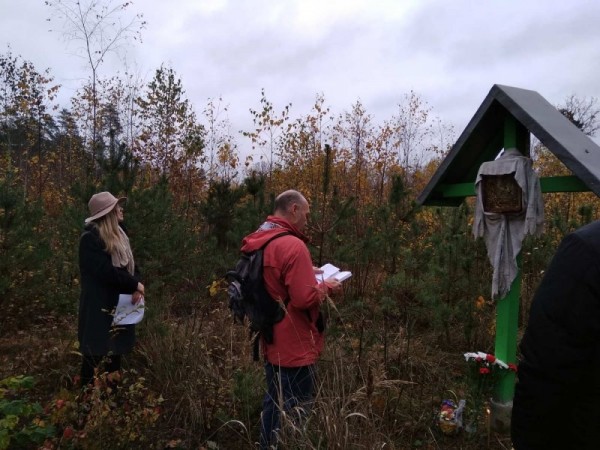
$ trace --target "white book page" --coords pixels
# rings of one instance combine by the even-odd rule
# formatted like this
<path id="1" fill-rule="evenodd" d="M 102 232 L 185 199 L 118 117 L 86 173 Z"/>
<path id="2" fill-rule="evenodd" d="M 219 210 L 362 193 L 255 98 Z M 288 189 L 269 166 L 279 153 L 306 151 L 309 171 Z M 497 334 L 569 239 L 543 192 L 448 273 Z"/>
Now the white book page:
<path id="1" fill-rule="evenodd" d="M 340 271 L 334 275 L 335 279 L 339 281 L 340 282 L 344 281 L 352 276 L 352 273 L 349 271 Z"/>
<path id="2" fill-rule="evenodd" d="M 319 278 L 325 279 L 329 278 L 333 276 L 341 270 L 337 267 L 329 263 L 328 263 L 319 268 L 323 271 L 323 273 L 319 275 Z"/>
<path id="3" fill-rule="evenodd" d="M 319 268 L 324 272 L 321 274 L 317 274 L 316 277 L 319 282 L 322 282 L 327 279 L 332 277 L 341 282 L 352 276 L 351 272 L 347 271 L 340 271 L 340 269 L 332 264 L 328 263 Z"/>
<path id="4" fill-rule="evenodd" d="M 132 295 L 126 294 L 120 294 L 113 321 L 113 325 L 126 325 L 139 323 L 143 319 L 145 306 L 143 297 L 137 304 L 132 304 Z"/>

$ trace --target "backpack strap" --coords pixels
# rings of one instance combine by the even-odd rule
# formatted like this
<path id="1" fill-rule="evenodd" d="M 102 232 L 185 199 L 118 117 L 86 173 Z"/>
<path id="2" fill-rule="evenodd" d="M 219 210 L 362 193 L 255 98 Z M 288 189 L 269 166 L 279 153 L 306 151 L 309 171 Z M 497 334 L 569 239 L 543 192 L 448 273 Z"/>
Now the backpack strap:
<path id="1" fill-rule="evenodd" d="M 262 250 L 272 241 L 275 239 L 283 236 L 293 234 L 289 231 L 284 231 L 284 232 L 277 234 L 268 239 L 259 249 Z"/>
<path id="2" fill-rule="evenodd" d="M 263 250 L 264 250 L 269 243 L 275 239 L 276 239 L 283 236 L 293 234 L 289 231 L 285 231 L 283 232 L 275 235 L 270 238 L 258 249 Z M 283 304 L 287 306 L 289 299 L 285 299 Z M 263 266 L 264 264 L 264 258 L 263 260 Z M 263 273 L 263 278 L 264 276 L 264 271 Z"/>
<path id="3" fill-rule="evenodd" d="M 259 358 L 260 333 L 254 333 L 250 332 L 252 341 L 253 353 L 253 360 L 258 362 Z M 269 243 L 275 239 L 283 236 L 293 234 L 289 231 L 285 231 L 275 235 L 268 239 L 258 250 L 264 250 Z M 289 303 L 289 299 L 284 300 L 284 305 L 287 305 Z"/>
<path id="4" fill-rule="evenodd" d="M 317 329 L 321 334 L 325 329 L 325 320 L 321 312 L 319 314 L 315 322 Z M 259 249 L 264 249 L 271 241 L 277 238 L 286 235 L 293 233 L 286 231 L 279 234 L 273 236 L 262 245 Z M 258 336 L 254 336 L 254 360 L 257 361 L 258 359 Z M 305 310 L 306 315 L 310 323 L 312 319 L 308 310 Z M 284 299 L 284 305 L 287 306 L 289 302 L 289 298 Z"/>

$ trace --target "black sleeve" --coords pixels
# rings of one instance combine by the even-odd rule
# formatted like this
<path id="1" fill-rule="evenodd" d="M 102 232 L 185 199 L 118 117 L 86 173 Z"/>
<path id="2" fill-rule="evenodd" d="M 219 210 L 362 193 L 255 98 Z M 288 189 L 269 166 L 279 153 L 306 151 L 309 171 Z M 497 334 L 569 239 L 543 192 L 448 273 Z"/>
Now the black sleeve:
<path id="1" fill-rule="evenodd" d="M 82 273 L 87 273 L 103 283 L 113 286 L 121 293 L 128 294 L 135 292 L 137 288 L 138 278 L 130 274 L 127 270 L 113 266 L 110 257 L 104 250 L 103 244 L 99 237 L 89 232 L 85 232 L 80 239 L 79 254 L 79 262 Z"/>
<path id="2" fill-rule="evenodd" d="M 559 247 L 536 293 L 532 305 L 529 322 L 522 345 L 523 354 L 531 365 L 558 383 L 575 386 L 579 383 L 593 360 L 592 354 L 600 334 L 600 272 L 598 264 L 599 256 L 591 246 L 574 233 L 565 238 Z"/>

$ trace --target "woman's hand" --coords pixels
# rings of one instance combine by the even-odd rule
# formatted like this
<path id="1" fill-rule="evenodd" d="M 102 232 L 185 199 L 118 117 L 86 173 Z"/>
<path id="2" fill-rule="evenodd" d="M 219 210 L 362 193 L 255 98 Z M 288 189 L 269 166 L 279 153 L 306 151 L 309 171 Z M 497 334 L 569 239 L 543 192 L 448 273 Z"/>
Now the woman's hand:
<path id="1" fill-rule="evenodd" d="M 136 305 L 137 304 L 144 299 L 144 295 L 139 291 L 137 291 L 132 294 L 132 304 Z"/>
<path id="2" fill-rule="evenodd" d="M 137 304 L 144 299 L 145 292 L 144 289 L 144 285 L 140 282 L 138 282 L 137 289 L 137 291 L 132 294 L 132 304 Z"/>

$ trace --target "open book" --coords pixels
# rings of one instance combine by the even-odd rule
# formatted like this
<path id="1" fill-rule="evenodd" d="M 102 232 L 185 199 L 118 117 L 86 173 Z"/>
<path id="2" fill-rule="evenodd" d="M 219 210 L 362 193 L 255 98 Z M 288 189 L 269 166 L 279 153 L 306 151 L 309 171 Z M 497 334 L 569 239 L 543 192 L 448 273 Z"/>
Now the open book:
<path id="1" fill-rule="evenodd" d="M 120 294 L 118 304 L 114 314 L 113 325 L 123 325 L 136 324 L 140 322 L 144 315 L 145 304 L 143 299 L 137 304 L 132 304 L 132 295 L 126 294 Z"/>
<path id="2" fill-rule="evenodd" d="M 328 263 L 319 268 L 324 272 L 316 275 L 318 281 L 321 282 L 327 279 L 332 277 L 338 281 L 341 282 L 351 277 L 352 273 L 349 271 L 342 271 L 337 267 L 329 263 Z"/>

